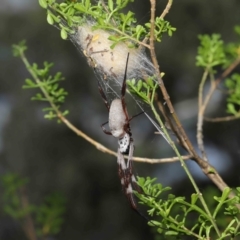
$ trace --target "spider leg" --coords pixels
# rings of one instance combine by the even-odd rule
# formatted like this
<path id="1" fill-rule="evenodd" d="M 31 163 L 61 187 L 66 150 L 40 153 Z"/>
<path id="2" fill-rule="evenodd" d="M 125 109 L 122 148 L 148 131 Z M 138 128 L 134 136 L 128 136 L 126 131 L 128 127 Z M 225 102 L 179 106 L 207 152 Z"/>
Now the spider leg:
<path id="1" fill-rule="evenodd" d="M 107 98 L 103 90 L 99 80 L 97 76 L 97 82 L 99 91 L 104 102 L 104 103 L 108 110 L 109 112 L 110 106 L 108 102 Z"/>
<path id="2" fill-rule="evenodd" d="M 106 122 L 101 125 L 101 127 L 104 133 L 108 135 L 112 135 L 111 131 L 105 130 L 107 129 L 103 126 L 105 125 L 109 122 L 108 121 Z"/>
<path id="3" fill-rule="evenodd" d="M 126 119 L 129 123 L 129 119 L 127 110 L 125 100 L 126 86 L 127 70 L 128 63 L 129 57 L 129 52 L 127 56 L 125 71 L 124 76 L 124 77 L 122 85 L 121 93 L 121 97 L 122 107 L 126 117 Z"/>
<path id="4" fill-rule="evenodd" d="M 137 182 L 136 178 L 133 172 L 133 163 L 132 159 L 134 147 L 132 137 L 130 140 L 129 153 L 127 163 L 127 172 L 130 176 L 131 179 L 130 180 L 133 186 L 133 189 L 137 191 L 137 192 L 141 194 L 142 193 L 144 192 L 142 190 L 137 183 Z"/>
<path id="5" fill-rule="evenodd" d="M 129 122 L 130 121 L 134 118 L 146 112 L 143 111 L 129 118 Z"/>
<path id="6" fill-rule="evenodd" d="M 129 57 L 129 52 L 127 56 L 127 57 L 125 70 L 124 77 L 122 85 L 121 94 L 123 100 L 126 92 L 126 83 L 127 73 L 127 69 Z"/>

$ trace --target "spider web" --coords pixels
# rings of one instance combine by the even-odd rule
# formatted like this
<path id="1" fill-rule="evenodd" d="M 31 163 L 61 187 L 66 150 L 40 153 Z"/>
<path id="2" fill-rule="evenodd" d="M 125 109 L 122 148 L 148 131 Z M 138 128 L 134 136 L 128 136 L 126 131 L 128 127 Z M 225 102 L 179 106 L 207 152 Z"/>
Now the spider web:
<path id="1" fill-rule="evenodd" d="M 70 36 L 70 39 L 87 60 L 89 64 L 94 70 L 95 74 L 99 81 L 100 85 L 104 92 L 110 104 L 115 98 L 120 98 L 120 94 L 125 72 L 127 56 L 129 52 L 129 57 L 127 69 L 127 79 L 143 80 L 150 76 L 154 76 L 155 69 L 152 63 L 147 56 L 144 48 L 128 48 L 132 44 L 131 42 L 127 43 L 119 42 L 113 49 L 112 46 L 113 42 L 108 39 L 113 33 L 101 29 L 91 30 L 95 23 L 91 21 L 86 21 L 83 25 L 79 26 L 74 34 Z M 149 109 L 147 105 L 139 98 L 127 91 L 137 105 L 162 136 L 166 139 L 166 138 L 160 127 L 147 112 Z"/>

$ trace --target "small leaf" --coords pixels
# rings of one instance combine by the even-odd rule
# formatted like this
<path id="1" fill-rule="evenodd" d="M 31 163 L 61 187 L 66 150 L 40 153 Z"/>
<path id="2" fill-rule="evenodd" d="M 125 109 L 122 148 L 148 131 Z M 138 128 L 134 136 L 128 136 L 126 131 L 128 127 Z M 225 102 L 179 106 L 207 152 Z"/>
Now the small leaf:
<path id="1" fill-rule="evenodd" d="M 194 205 L 195 205 L 195 204 L 198 199 L 198 194 L 194 193 L 191 195 L 191 204 Z"/>
<path id="2" fill-rule="evenodd" d="M 54 21 L 51 15 L 52 14 L 47 14 L 47 22 L 51 25 L 55 24 L 54 23 Z"/>
<path id="3" fill-rule="evenodd" d="M 64 31 L 66 30 L 62 28 L 61 31 L 61 38 L 65 40 L 65 38 L 66 40 L 68 36 L 66 31 Z"/>
<path id="4" fill-rule="evenodd" d="M 235 104 L 229 103 L 227 105 L 227 112 L 233 114 L 233 115 L 237 114 L 237 112 L 234 105 Z"/>
<path id="5" fill-rule="evenodd" d="M 179 233 L 175 231 L 167 231 L 165 234 L 165 235 L 170 236 L 177 236 Z"/>
<path id="6" fill-rule="evenodd" d="M 30 79 L 26 79 L 25 81 L 26 85 L 31 87 L 35 87 L 37 85 Z"/>
<path id="7" fill-rule="evenodd" d="M 139 80 L 137 84 L 137 91 L 139 92 L 141 90 L 142 86 L 142 80 Z"/>
<path id="8" fill-rule="evenodd" d="M 112 10 L 113 12 L 113 0 L 108 0 L 108 6 L 111 12 Z"/>
<path id="9" fill-rule="evenodd" d="M 39 0 L 39 4 L 42 8 L 46 9 L 48 5 L 47 6 L 47 1 L 45 0 Z"/>

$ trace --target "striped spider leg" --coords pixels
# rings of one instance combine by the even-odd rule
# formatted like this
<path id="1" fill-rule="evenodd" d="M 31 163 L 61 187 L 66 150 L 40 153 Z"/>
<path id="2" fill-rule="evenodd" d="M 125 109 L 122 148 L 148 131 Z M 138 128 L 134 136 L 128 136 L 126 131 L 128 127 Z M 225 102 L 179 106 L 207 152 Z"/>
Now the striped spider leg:
<path id="1" fill-rule="evenodd" d="M 98 81 L 98 85 L 99 91 L 109 112 L 109 118 L 107 122 L 102 124 L 102 128 L 104 133 L 118 138 L 118 154 L 117 158 L 118 168 L 118 173 L 124 193 L 126 194 L 127 198 L 131 205 L 131 207 L 141 215 L 142 215 L 138 210 L 134 198 L 133 190 L 135 189 L 140 192 L 140 187 L 136 184 L 136 179 L 133 173 L 132 159 L 134 148 L 131 130 L 130 127 L 130 119 L 127 110 L 125 101 L 126 85 L 127 68 L 129 56 L 129 52 L 128 54 L 126 64 L 124 77 L 121 90 L 121 98 L 114 99 L 110 106 L 105 95 Z M 108 123 L 109 125 L 109 131 L 105 129 L 104 125 Z M 128 154 L 127 163 L 124 158 L 124 154 Z"/>

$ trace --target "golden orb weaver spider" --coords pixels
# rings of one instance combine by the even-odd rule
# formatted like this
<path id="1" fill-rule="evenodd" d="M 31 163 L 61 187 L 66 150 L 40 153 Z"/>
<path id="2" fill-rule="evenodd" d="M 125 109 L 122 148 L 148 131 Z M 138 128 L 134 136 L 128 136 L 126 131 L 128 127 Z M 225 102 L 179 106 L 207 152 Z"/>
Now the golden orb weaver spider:
<path id="1" fill-rule="evenodd" d="M 109 104 L 106 96 L 103 91 L 98 80 L 98 85 L 99 91 L 109 112 L 109 117 L 108 121 L 102 124 L 101 126 L 104 133 L 118 138 L 118 155 L 117 159 L 118 167 L 118 173 L 121 183 L 124 192 L 133 209 L 139 214 L 145 218 L 147 218 L 138 211 L 137 205 L 134 199 L 134 195 L 133 190 L 135 189 L 141 193 L 141 189 L 137 184 L 136 179 L 133 173 L 132 159 L 134 148 L 131 130 L 130 127 L 130 122 L 132 118 L 129 117 L 125 101 L 126 86 L 127 68 L 129 56 L 128 52 L 125 70 L 124 77 L 121 90 L 121 98 L 117 98 L 112 101 L 110 105 Z M 104 125 L 108 123 L 109 125 L 109 131 L 105 129 Z M 125 162 L 124 154 L 128 154 L 127 162 Z"/>

